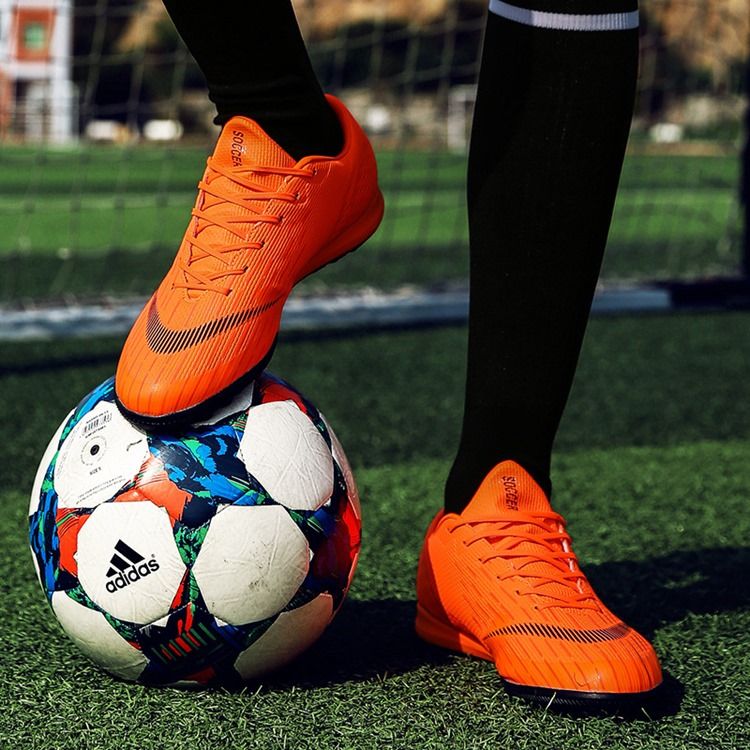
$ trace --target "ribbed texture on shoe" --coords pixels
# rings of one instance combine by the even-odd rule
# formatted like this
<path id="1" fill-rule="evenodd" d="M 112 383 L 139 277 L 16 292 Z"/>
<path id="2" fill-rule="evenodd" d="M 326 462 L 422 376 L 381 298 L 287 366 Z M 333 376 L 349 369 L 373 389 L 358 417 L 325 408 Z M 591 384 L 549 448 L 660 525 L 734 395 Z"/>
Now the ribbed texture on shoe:
<path id="1" fill-rule="evenodd" d="M 345 138 L 344 148 L 337 157 L 307 157 L 296 163 L 253 122 L 241 117 L 231 119 L 223 129 L 194 207 L 199 216 L 192 216 L 174 263 L 133 326 L 123 349 L 116 376 L 117 397 L 124 409 L 145 422 L 177 414 L 188 422 L 191 410 L 220 393 L 226 393 L 240 379 L 259 368 L 271 352 L 279 327 L 283 305 L 294 285 L 305 276 L 359 246 L 375 231 L 382 217 L 383 207 L 374 155 L 364 133 L 339 100 L 327 98 L 339 118 Z"/>
<path id="2" fill-rule="evenodd" d="M 545 548 L 525 540 L 516 545 L 502 538 L 506 526 L 510 540 L 519 527 L 508 526 L 508 517 L 514 514 L 551 512 L 546 496 L 527 473 L 514 462 L 504 462 L 491 471 L 462 515 L 439 513 L 428 530 L 419 563 L 417 582 L 418 611 L 416 628 L 420 636 L 437 645 L 494 660 L 500 675 L 514 684 L 546 690 L 566 690 L 587 693 L 621 694 L 640 693 L 652 690 L 661 683 L 660 665 L 651 645 L 606 608 L 583 577 L 580 586 L 591 595 L 585 602 L 566 604 L 568 594 L 575 599 L 576 593 L 563 583 L 535 584 L 542 575 L 553 575 L 550 562 L 533 559 L 538 554 L 543 558 Z M 496 537 L 482 538 L 493 515 L 498 518 Z M 524 557 L 502 556 L 502 551 L 522 549 Z M 520 524 L 521 529 L 534 534 L 532 524 Z"/>

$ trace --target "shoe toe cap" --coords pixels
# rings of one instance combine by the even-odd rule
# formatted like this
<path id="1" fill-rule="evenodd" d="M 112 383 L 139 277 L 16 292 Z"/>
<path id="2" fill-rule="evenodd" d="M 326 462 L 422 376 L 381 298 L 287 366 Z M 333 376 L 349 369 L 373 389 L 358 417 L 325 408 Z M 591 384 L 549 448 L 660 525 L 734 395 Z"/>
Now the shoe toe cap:
<path id="1" fill-rule="evenodd" d="M 152 345 L 142 320 L 137 321 L 128 338 L 121 354 L 116 373 L 116 392 L 121 405 L 134 416 L 156 419 L 192 410 L 218 395 L 229 391 L 237 381 L 261 368 L 271 352 L 279 322 L 274 314 L 274 320 L 253 321 L 187 346 L 168 351 Z"/>
<path id="2" fill-rule="evenodd" d="M 602 643 L 581 643 L 556 640 L 542 644 L 530 642 L 532 639 L 505 637 L 506 644 L 496 644 L 494 649 L 498 671 L 504 678 L 512 683 L 543 688 L 590 693 L 612 693 L 623 694 L 644 693 L 654 689 L 662 682 L 662 676 L 658 658 L 652 646 L 635 631 L 630 630 L 625 637 Z"/>

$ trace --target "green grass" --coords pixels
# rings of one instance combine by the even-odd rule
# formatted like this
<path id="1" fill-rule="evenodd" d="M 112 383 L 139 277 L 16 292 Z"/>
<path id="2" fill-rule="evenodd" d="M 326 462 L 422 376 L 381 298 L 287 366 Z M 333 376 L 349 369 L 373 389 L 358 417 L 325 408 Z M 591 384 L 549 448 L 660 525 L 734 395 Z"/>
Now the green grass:
<path id="1" fill-rule="evenodd" d="M 465 331 L 460 328 L 281 343 L 272 368 L 311 396 L 332 421 L 354 464 L 363 498 L 365 539 L 360 566 L 347 604 L 322 641 L 289 670 L 243 692 L 186 692 L 141 688 L 112 680 L 89 664 L 61 634 L 36 583 L 25 542 L 27 495 L 36 463 L 51 432 L 75 400 L 112 371 L 120 342 L 108 339 L 0 346 L 0 390 L 5 424 L 13 428 L 0 469 L 0 498 L 7 522 L 0 526 L 0 583 L 4 605 L 5 642 L 0 665 L 0 747 L 160 750 L 190 744 L 202 748 L 398 748 L 659 749 L 745 748 L 750 740 L 750 589 L 743 577 L 750 564 L 750 468 L 750 388 L 746 360 L 750 314 L 599 319 L 592 321 L 570 403 L 560 431 L 554 467 L 555 506 L 568 517 L 578 552 L 597 588 L 613 609 L 652 638 L 670 676 L 667 704 L 653 721 L 562 717 L 534 709 L 505 695 L 490 664 L 451 655 L 422 644 L 413 636 L 414 572 L 422 531 L 440 502 L 444 477 L 457 440 L 460 419 Z"/>
<path id="2" fill-rule="evenodd" d="M 5 238 L 0 251 L 3 267 L 0 301 L 67 295 L 146 293 L 157 283 L 182 236 L 206 153 L 204 147 L 138 148 L 89 147 L 67 151 L 6 148 L 0 156 L 0 235 Z M 604 270 L 605 278 L 671 278 L 731 272 L 737 267 L 737 158 L 730 156 L 703 157 L 630 155 L 626 160 Z M 356 284 L 390 286 L 406 283 L 427 284 L 466 277 L 468 267 L 464 188 L 466 163 L 461 155 L 386 151 L 379 155 L 381 182 L 388 203 L 384 224 L 366 248 L 345 264 L 333 266 L 306 283 L 309 289 Z"/>

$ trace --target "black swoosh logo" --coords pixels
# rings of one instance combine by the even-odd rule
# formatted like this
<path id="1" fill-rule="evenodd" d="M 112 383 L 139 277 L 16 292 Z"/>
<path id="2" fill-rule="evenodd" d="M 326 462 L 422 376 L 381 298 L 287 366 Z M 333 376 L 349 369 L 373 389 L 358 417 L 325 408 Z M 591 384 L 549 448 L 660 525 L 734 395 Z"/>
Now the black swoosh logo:
<path id="1" fill-rule="evenodd" d="M 282 295 L 258 307 L 239 311 L 191 328 L 179 330 L 168 329 L 161 321 L 156 306 L 156 295 L 150 303 L 146 328 L 146 336 L 148 344 L 153 352 L 161 354 L 167 354 L 180 352 L 212 338 L 240 325 L 248 320 L 261 315 L 281 301 Z"/>
<path id="2" fill-rule="evenodd" d="M 590 630 L 580 630 L 558 626 L 535 623 L 519 623 L 499 628 L 488 634 L 487 639 L 501 635 L 528 635 L 545 637 L 585 643 L 591 643 L 615 640 L 625 637 L 631 629 L 622 622 L 606 628 Z"/>

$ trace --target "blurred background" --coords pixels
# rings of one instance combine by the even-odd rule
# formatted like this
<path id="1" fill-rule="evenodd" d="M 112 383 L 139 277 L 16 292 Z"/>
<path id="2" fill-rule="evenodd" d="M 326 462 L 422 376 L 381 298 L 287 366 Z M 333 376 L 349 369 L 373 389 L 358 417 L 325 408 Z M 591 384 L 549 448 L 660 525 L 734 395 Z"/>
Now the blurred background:
<path id="1" fill-rule="evenodd" d="M 202 75 L 179 38 L 159 0 L 0 0 L 0 304 L 18 309 L 54 304 L 116 303 L 142 299 L 162 276 L 182 236 L 198 178 L 217 133 Z M 388 212 L 381 229 L 364 251 L 305 282 L 301 294 L 368 288 L 377 290 L 464 289 L 468 264 L 464 193 L 465 160 L 486 7 L 484 0 L 296 0 L 296 10 L 324 88 L 342 97 L 369 132 L 378 153 Z M 750 16 L 748 0 L 642 0 L 642 57 L 636 114 L 602 278 L 603 287 L 722 278 L 741 281 L 749 267 L 741 184 L 748 181 L 747 146 Z"/>

